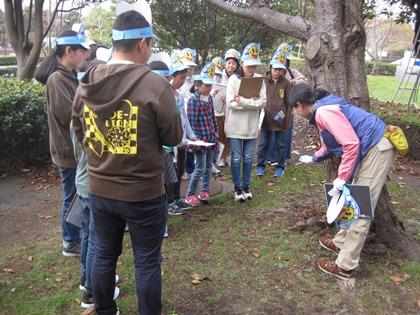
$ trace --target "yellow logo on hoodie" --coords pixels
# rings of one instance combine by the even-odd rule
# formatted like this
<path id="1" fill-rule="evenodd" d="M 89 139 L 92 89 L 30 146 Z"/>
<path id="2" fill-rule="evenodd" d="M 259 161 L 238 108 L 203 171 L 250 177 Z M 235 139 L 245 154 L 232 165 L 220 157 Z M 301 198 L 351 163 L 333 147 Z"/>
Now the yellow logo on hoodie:
<path id="1" fill-rule="evenodd" d="M 101 157 L 105 151 L 114 154 L 137 154 L 137 129 L 138 107 L 133 105 L 129 100 L 123 100 L 123 102 L 119 109 L 115 111 L 105 119 L 101 119 L 101 131 L 97 123 L 98 116 L 86 105 L 84 105 L 84 119 L 86 126 L 86 141 L 88 146 L 97 156 Z"/>

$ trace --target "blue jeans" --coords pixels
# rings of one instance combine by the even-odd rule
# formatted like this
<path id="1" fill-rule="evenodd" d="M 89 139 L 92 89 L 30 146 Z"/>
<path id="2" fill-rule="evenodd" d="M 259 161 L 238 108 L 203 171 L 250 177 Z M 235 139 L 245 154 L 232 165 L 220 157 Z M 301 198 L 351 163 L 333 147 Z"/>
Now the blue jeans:
<path id="1" fill-rule="evenodd" d="M 285 160 L 287 160 L 291 158 L 291 154 L 292 136 L 292 128 L 285 130 L 285 141 L 284 139 L 285 147 Z"/>
<path id="2" fill-rule="evenodd" d="M 125 225 L 128 224 L 133 251 L 136 274 L 136 288 L 139 313 L 145 315 L 161 314 L 161 295 L 162 289 L 161 266 L 162 260 L 161 249 L 167 218 L 167 205 L 166 194 L 150 200 L 138 202 L 132 202 L 120 201 L 89 195 L 89 207 L 92 211 L 96 244 L 92 268 L 92 282 L 93 296 L 95 303 L 95 310 L 98 315 L 114 315 L 117 311 L 117 306 L 113 299 L 115 284 L 115 271 L 118 258 L 121 254 Z"/>
<path id="3" fill-rule="evenodd" d="M 253 154 L 256 142 L 256 139 L 246 139 L 228 138 L 231 152 L 231 172 L 235 190 L 245 190 L 249 189 L 250 179 L 252 170 Z M 241 163 L 242 165 L 242 180 L 241 177 Z"/>
<path id="4" fill-rule="evenodd" d="M 76 173 L 76 169 L 58 167 L 61 178 L 61 182 L 63 191 L 63 198 L 61 210 L 61 224 L 62 230 L 63 246 L 67 246 L 70 242 L 80 242 L 80 228 L 76 227 L 76 226 L 65 221 L 65 217 L 72 201 L 76 193 L 75 178 Z"/>
<path id="5" fill-rule="evenodd" d="M 84 286 L 88 294 L 92 294 L 91 274 L 92 268 L 92 264 L 94 255 L 95 243 L 95 239 L 94 226 L 92 218 L 92 213 L 90 210 L 88 205 L 89 199 L 87 198 L 80 197 L 81 201 L 82 199 L 83 209 L 82 236 L 81 243 L 81 275 L 84 280 Z"/>
<path id="6" fill-rule="evenodd" d="M 187 192 L 187 195 L 195 194 L 197 189 L 198 183 L 201 178 L 201 191 L 205 191 L 209 192 L 211 175 L 212 163 L 214 154 L 213 150 L 208 152 L 198 152 L 194 153 L 196 163 L 194 171 L 191 176 Z"/>
<path id="7" fill-rule="evenodd" d="M 271 151 L 273 156 L 271 158 L 271 162 L 277 162 L 279 167 L 284 169 L 285 165 L 285 132 L 281 131 L 269 131 L 262 129 L 260 131 L 260 135 L 258 149 L 258 166 L 265 166 L 265 162 L 267 153 Z"/>
<path id="8" fill-rule="evenodd" d="M 195 166 L 194 155 L 192 152 L 187 151 L 186 158 L 186 160 L 185 169 L 188 174 L 192 174 L 194 170 Z"/>

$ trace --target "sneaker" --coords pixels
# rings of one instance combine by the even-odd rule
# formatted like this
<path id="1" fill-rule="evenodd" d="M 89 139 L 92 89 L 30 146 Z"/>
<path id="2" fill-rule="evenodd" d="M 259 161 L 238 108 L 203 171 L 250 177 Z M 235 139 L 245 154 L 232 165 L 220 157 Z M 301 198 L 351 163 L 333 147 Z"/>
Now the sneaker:
<path id="1" fill-rule="evenodd" d="M 82 277 L 81 280 L 81 281 L 79 285 L 79 289 L 82 291 L 86 291 L 86 289 L 84 285 L 85 281 L 85 279 L 84 281 Z M 116 273 L 115 278 L 115 284 L 118 284 L 120 279 L 118 275 Z"/>
<path id="2" fill-rule="evenodd" d="M 79 290 L 84 291 L 86 291 L 86 288 L 84 287 L 85 281 L 84 277 L 81 277 L 79 284 Z"/>
<path id="3" fill-rule="evenodd" d="M 209 203 L 210 197 L 209 192 L 205 191 L 201 191 L 198 196 L 198 199 L 202 201 L 203 203 L 207 204 Z"/>
<path id="4" fill-rule="evenodd" d="M 185 214 L 185 210 L 179 207 L 174 202 L 170 204 L 169 205 L 168 210 L 168 214 L 171 215 L 181 215 Z"/>
<path id="5" fill-rule="evenodd" d="M 165 228 L 164 234 L 164 238 L 167 238 L 169 235 L 169 230 L 167 225 Z"/>
<path id="6" fill-rule="evenodd" d="M 179 199 L 175 201 L 175 204 L 180 208 L 184 210 L 187 210 L 192 208 L 194 206 L 189 203 L 188 203 L 181 199 Z"/>
<path id="7" fill-rule="evenodd" d="M 81 248 L 80 243 L 73 241 L 67 247 L 63 247 L 62 254 L 63 256 L 68 257 L 77 257 L 81 256 Z"/>
<path id="8" fill-rule="evenodd" d="M 321 236 L 319 239 L 319 244 L 325 249 L 333 252 L 338 255 L 340 250 L 334 243 L 331 239 L 325 236 Z"/>
<path id="9" fill-rule="evenodd" d="M 260 177 L 263 176 L 264 176 L 265 171 L 265 167 L 263 166 L 257 166 L 256 171 L 256 176 Z"/>
<path id="10" fill-rule="evenodd" d="M 240 190 L 236 190 L 238 191 L 235 191 L 234 195 L 234 199 L 235 201 L 244 202 L 245 200 L 245 198 L 242 191 Z"/>
<path id="11" fill-rule="evenodd" d="M 192 195 L 187 195 L 185 199 L 185 201 L 193 206 L 197 206 L 201 203 L 200 202 L 196 195 L 194 194 L 190 194 Z"/>
<path id="12" fill-rule="evenodd" d="M 283 176 L 285 171 L 284 170 L 283 168 L 279 167 L 277 167 L 274 172 L 274 177 L 279 177 Z"/>
<path id="13" fill-rule="evenodd" d="M 253 196 L 249 189 L 244 189 L 243 191 L 243 195 L 246 200 L 252 200 L 253 198 Z"/>
<path id="14" fill-rule="evenodd" d="M 217 174 L 221 172 L 219 169 L 218 170 L 214 164 L 212 166 L 211 173 L 213 174 Z"/>
<path id="15" fill-rule="evenodd" d="M 83 295 L 82 301 L 81 303 L 81 307 L 86 308 L 90 308 L 94 307 L 94 302 L 93 297 L 92 295 L 85 292 Z M 115 287 L 114 293 L 113 300 L 115 300 L 119 297 L 120 293 L 120 289 L 117 287 Z"/>
<path id="16" fill-rule="evenodd" d="M 352 278 L 352 270 L 348 271 L 342 269 L 335 264 L 336 263 L 331 261 L 325 260 L 320 260 L 319 265 L 320 270 L 326 273 L 336 277 L 343 280 L 347 280 L 351 278 Z"/>
<path id="17" fill-rule="evenodd" d="M 93 295 L 86 292 L 84 292 L 82 297 L 81 306 L 81 307 L 86 308 L 93 308 L 94 306 L 94 304 Z"/>
<path id="18" fill-rule="evenodd" d="M 270 162 L 270 165 L 273 166 L 278 166 L 278 162 Z"/>

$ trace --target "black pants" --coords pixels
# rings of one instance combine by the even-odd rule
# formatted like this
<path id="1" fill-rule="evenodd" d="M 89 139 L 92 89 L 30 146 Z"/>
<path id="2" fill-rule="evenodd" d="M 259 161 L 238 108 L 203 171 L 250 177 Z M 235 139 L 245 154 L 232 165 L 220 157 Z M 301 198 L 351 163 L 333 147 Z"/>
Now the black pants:
<path id="1" fill-rule="evenodd" d="M 172 183 L 174 184 L 169 185 L 167 192 L 168 192 L 168 202 L 171 203 L 176 200 L 180 199 L 180 192 L 182 177 L 185 171 L 186 153 L 186 149 L 178 149 L 178 152 L 176 166 L 177 179 L 178 179 L 177 183 Z"/>
<path id="2" fill-rule="evenodd" d="M 136 202 L 119 201 L 90 195 L 89 202 L 89 207 L 92 211 L 96 241 L 95 255 L 92 266 L 92 286 L 96 315 L 116 315 L 117 307 L 113 299 L 115 284 L 115 271 L 118 258 L 121 254 L 125 225 L 128 224 L 133 250 L 136 274 L 136 285 L 139 313 L 143 315 L 150 315 L 161 314 L 161 295 L 162 289 L 161 266 L 162 259 L 161 248 L 167 217 L 166 196 L 164 195 L 151 200 Z"/>

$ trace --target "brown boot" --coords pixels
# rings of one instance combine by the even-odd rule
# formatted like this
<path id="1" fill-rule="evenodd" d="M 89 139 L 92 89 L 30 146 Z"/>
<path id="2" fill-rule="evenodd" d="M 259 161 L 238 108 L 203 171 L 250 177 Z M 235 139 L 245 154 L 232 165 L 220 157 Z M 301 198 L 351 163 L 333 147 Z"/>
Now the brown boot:
<path id="1" fill-rule="evenodd" d="M 320 270 L 326 273 L 336 277 L 343 280 L 347 280 L 351 278 L 352 278 L 352 270 L 348 271 L 342 269 L 335 264 L 336 263 L 331 261 L 325 260 L 320 260 L 319 265 Z"/>
<path id="2" fill-rule="evenodd" d="M 324 247 L 323 248 L 333 252 L 338 255 L 340 250 L 333 242 L 332 239 L 329 238 L 325 236 L 321 236 L 319 239 L 319 244 L 320 242 L 321 247 Z"/>

